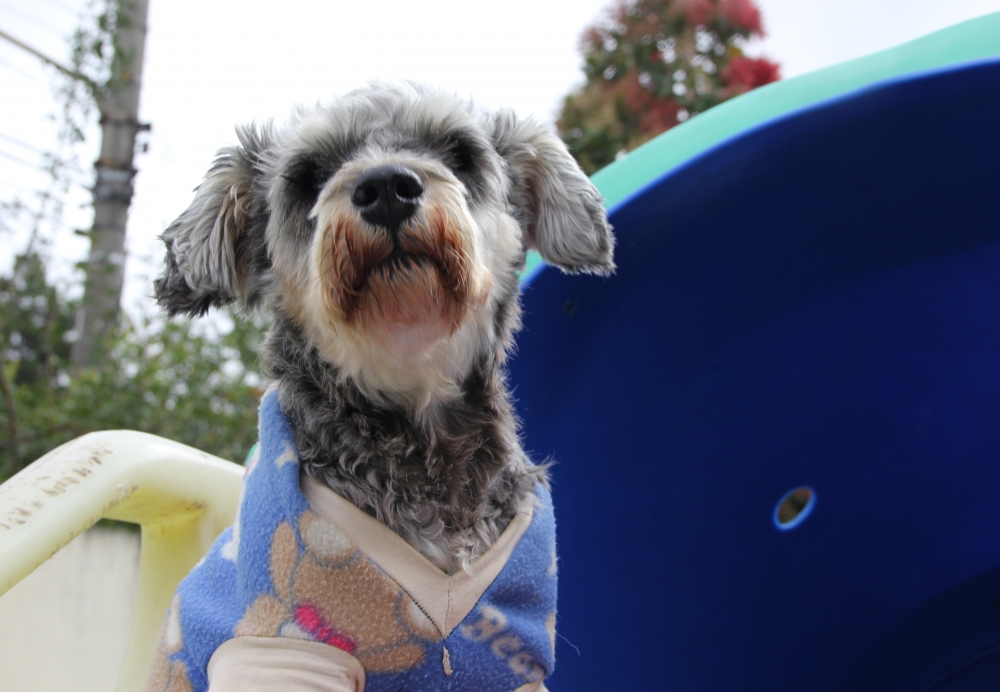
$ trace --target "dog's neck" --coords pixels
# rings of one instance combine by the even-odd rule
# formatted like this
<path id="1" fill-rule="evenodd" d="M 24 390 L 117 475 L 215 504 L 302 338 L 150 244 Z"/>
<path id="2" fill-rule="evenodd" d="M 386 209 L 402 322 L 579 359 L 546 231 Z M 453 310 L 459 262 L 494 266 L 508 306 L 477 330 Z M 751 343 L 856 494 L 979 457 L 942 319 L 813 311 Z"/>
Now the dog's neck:
<path id="1" fill-rule="evenodd" d="M 263 370 L 278 382 L 280 404 L 294 430 L 304 471 L 394 530 L 439 568 L 452 574 L 489 549 L 529 497 L 537 481 L 545 482 L 545 470 L 528 462 L 519 444 L 516 420 L 497 360 L 483 358 L 462 382 L 462 395 L 418 417 L 404 409 L 374 404 L 340 376 L 336 367 L 319 358 L 296 326 L 279 317 L 269 332 L 262 351 Z"/>

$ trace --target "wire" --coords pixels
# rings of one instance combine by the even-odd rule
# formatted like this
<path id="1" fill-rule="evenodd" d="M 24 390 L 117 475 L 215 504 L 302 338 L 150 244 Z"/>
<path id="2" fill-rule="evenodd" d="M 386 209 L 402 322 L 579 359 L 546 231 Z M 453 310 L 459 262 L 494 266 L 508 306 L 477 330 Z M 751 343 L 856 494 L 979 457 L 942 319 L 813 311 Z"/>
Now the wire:
<path id="1" fill-rule="evenodd" d="M 59 70 L 59 71 L 96 89 L 97 85 L 91 79 L 75 70 L 69 68 L 37 49 L 16 38 L 0 28 L 0 38 L 22 49 Z"/>
<path id="2" fill-rule="evenodd" d="M 33 163 L 13 154 L 0 150 L 0 158 L 8 159 L 13 162 L 33 169 L 40 173 L 51 176 L 51 172 L 38 163 Z M 70 168 L 68 167 L 59 174 L 70 183 L 79 186 L 85 189 L 91 189 L 94 185 L 93 181 L 86 181 L 71 174 L 74 173 L 82 174 L 82 170 Z"/>
<path id="3" fill-rule="evenodd" d="M 0 158 L 6 159 L 25 167 L 30 168 L 43 175 L 51 176 L 50 172 L 37 165 L 3 151 L 0 151 Z M 66 182 L 73 186 L 86 190 L 91 190 L 93 187 L 93 181 L 85 181 L 79 178 L 63 173 L 63 176 Z"/>
<path id="4" fill-rule="evenodd" d="M 38 154 L 45 154 L 45 151 L 21 140 L 4 134 L 0 131 L 0 139 L 4 140 L 15 145 Z"/>
<path id="5" fill-rule="evenodd" d="M 52 33 L 64 40 L 66 35 L 63 30 L 54 27 L 14 7 L 9 6 L 4 2 L 0 2 L 0 7 L 8 12 L 37 27 Z"/>
<path id="6" fill-rule="evenodd" d="M 40 170 L 39 164 L 30 162 L 15 155 L 13 155 L 3 151 L 0 151 L 0 157 L 5 158 L 19 164 L 38 170 Z"/>
<path id="7" fill-rule="evenodd" d="M 0 66 L 6 67 L 16 74 L 24 78 L 41 83 L 49 83 L 37 74 L 32 74 L 9 62 L 1 58 L 0 59 Z"/>

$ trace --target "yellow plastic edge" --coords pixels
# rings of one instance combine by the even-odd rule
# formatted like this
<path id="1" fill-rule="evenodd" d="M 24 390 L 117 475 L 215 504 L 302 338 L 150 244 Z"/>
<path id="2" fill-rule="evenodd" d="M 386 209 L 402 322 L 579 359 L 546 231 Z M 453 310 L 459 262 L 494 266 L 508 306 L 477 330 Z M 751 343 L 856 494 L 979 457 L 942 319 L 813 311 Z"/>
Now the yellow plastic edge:
<path id="1" fill-rule="evenodd" d="M 124 664 L 116 688 L 119 692 L 131 692 L 143 689 L 162 620 L 178 583 L 201 558 L 218 535 L 233 522 L 237 507 L 243 467 L 163 438 L 132 431 L 94 432 L 61 446 L 0 485 L 0 596 L 102 517 L 140 524 L 142 532 L 141 561 L 137 602 Z"/>

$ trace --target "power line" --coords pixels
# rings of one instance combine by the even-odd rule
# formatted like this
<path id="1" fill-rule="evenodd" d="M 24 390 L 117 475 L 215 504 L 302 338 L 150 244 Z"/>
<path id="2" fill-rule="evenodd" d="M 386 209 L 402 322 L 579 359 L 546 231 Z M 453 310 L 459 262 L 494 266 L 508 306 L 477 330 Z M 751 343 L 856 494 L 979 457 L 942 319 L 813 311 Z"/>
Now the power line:
<path id="1" fill-rule="evenodd" d="M 0 59 L 0 66 L 6 67 L 23 78 L 38 82 L 48 84 L 47 80 L 43 79 L 38 75 L 32 74 L 9 62 L 1 58 Z"/>
<path id="2" fill-rule="evenodd" d="M 41 171 L 39 164 L 30 162 L 15 155 L 0 150 L 0 157 L 4 158 L 19 164 Z"/>
<path id="3" fill-rule="evenodd" d="M 91 79 L 80 73 L 64 66 L 54 59 L 0 29 L 0 39 L 3 39 L 30 53 L 44 62 L 54 67 L 65 74 L 88 85 L 96 91 L 98 87 Z"/>
<path id="4" fill-rule="evenodd" d="M 51 33 L 61 38 L 65 38 L 64 32 L 44 22 L 29 14 L 8 5 L 4 2 L 0 2 L 0 7 L 10 13 L 35 26 Z"/>
<path id="5" fill-rule="evenodd" d="M 43 150 L 22 140 L 4 134 L 0 131 L 0 139 L 8 142 L 25 149 L 40 154 L 48 153 Z"/>
<path id="6" fill-rule="evenodd" d="M 11 161 L 18 164 L 32 169 L 43 175 L 52 175 L 52 173 L 41 165 L 37 163 L 33 163 L 16 155 L 0 150 L 0 157 Z M 65 177 L 66 181 L 74 185 L 87 189 L 93 187 L 93 181 L 85 181 L 72 175 L 75 171 L 71 169 L 67 169 L 60 172 L 60 175 Z"/>

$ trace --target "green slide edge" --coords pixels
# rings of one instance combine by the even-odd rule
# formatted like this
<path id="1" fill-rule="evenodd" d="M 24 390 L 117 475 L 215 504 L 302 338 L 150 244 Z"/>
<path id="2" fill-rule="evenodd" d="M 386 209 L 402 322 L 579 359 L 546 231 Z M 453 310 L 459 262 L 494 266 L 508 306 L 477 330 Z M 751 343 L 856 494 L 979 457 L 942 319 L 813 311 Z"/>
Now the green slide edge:
<path id="1" fill-rule="evenodd" d="M 1000 11 L 963 22 L 889 49 L 762 87 L 725 102 L 667 131 L 594 174 L 591 179 L 605 199 L 605 208 L 610 208 L 663 175 L 723 141 L 764 122 L 796 110 L 864 88 L 876 83 L 909 74 L 1000 55 Z M 521 278 L 532 276 L 542 263 L 541 257 L 532 250 Z"/>

